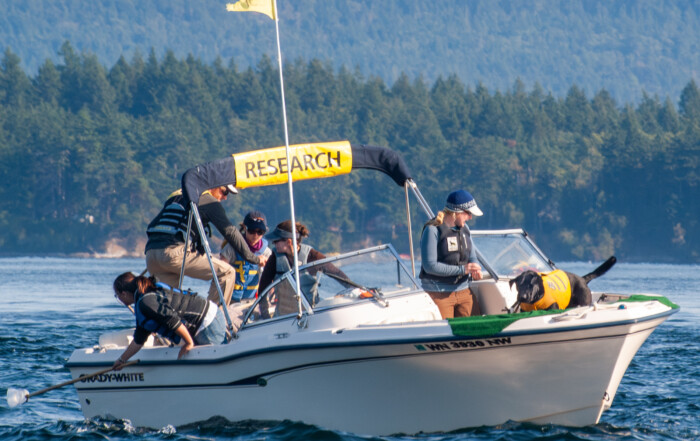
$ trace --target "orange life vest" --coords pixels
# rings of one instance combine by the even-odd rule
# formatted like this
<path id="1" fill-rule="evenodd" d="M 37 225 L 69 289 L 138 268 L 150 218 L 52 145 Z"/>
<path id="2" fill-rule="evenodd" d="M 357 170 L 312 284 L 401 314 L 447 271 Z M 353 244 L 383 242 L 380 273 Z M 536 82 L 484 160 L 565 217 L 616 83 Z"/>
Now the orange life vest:
<path id="1" fill-rule="evenodd" d="M 569 304 L 571 297 L 571 288 L 569 278 L 563 270 L 556 270 L 549 273 L 539 273 L 543 280 L 544 294 L 542 298 L 536 302 L 532 304 L 521 303 L 521 310 L 528 312 L 536 310 L 545 310 L 555 303 L 557 303 L 560 309 L 565 309 Z"/>

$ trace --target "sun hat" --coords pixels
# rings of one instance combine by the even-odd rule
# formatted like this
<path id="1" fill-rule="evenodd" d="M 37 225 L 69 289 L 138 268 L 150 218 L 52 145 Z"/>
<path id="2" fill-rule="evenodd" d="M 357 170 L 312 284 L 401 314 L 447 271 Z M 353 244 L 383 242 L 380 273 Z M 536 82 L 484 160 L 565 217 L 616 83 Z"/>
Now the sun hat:
<path id="1" fill-rule="evenodd" d="M 476 216 L 482 216 L 483 212 L 479 209 L 473 196 L 469 192 L 460 189 L 452 192 L 448 195 L 445 207 L 448 211 L 455 212 L 468 212 Z"/>
<path id="2" fill-rule="evenodd" d="M 243 223 L 248 230 L 260 230 L 264 232 L 268 231 L 265 215 L 259 211 L 255 210 L 246 214 Z"/>
<path id="3" fill-rule="evenodd" d="M 291 239 L 294 237 L 292 232 L 281 228 L 279 224 L 272 232 L 265 236 L 268 241 L 272 243 L 281 240 L 287 239 Z M 298 241 L 300 239 L 298 235 L 297 237 Z"/>

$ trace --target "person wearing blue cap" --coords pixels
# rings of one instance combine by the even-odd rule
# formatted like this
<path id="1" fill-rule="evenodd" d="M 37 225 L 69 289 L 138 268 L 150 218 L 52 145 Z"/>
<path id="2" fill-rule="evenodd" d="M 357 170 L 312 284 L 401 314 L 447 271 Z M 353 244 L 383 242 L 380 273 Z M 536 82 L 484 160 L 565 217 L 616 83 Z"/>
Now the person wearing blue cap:
<path id="1" fill-rule="evenodd" d="M 236 276 L 232 295 L 229 299 L 225 299 L 227 304 L 238 302 L 245 299 L 251 299 L 257 296 L 261 272 L 263 266 L 250 262 L 230 244 L 226 242 L 222 245 L 220 256 L 224 260 L 230 263 L 236 272 Z M 244 238 L 249 250 L 257 256 L 269 257 L 272 252 L 268 247 L 268 241 L 263 237 L 268 230 L 265 216 L 262 212 L 255 210 L 246 214 L 243 221 L 240 225 L 239 229 Z"/>
<path id="2" fill-rule="evenodd" d="M 470 281 L 482 279 L 481 267 L 478 262 L 469 229 L 466 223 L 474 217 L 483 215 L 472 195 L 464 190 L 457 190 L 448 195 L 444 209 L 438 212 L 435 218 L 426 223 L 423 229 L 421 239 L 421 252 L 422 264 L 419 276 L 424 290 L 429 294 L 438 307 L 444 319 L 463 316 L 482 315 L 476 298 L 469 288 Z"/>

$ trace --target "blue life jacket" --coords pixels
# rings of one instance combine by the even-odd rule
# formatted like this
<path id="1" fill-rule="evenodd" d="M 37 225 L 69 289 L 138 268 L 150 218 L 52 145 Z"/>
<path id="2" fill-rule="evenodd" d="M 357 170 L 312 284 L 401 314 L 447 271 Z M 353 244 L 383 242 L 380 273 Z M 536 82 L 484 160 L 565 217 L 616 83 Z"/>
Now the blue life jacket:
<path id="1" fill-rule="evenodd" d="M 236 272 L 236 278 L 232 298 L 233 301 L 239 301 L 243 299 L 254 298 L 258 290 L 260 277 L 260 270 L 258 265 L 247 261 L 243 257 L 238 251 L 234 249 L 235 255 L 235 259 L 231 264 Z M 263 255 L 268 246 L 268 241 L 262 237 L 262 247 L 254 253 L 257 257 Z"/>
<path id="2" fill-rule="evenodd" d="M 171 292 L 175 292 L 180 293 L 184 295 L 197 295 L 197 293 L 192 291 L 190 290 L 192 289 L 187 289 L 186 291 L 176 288 L 174 288 L 167 284 L 163 282 L 156 282 L 155 285 L 158 288 L 171 291 Z"/>

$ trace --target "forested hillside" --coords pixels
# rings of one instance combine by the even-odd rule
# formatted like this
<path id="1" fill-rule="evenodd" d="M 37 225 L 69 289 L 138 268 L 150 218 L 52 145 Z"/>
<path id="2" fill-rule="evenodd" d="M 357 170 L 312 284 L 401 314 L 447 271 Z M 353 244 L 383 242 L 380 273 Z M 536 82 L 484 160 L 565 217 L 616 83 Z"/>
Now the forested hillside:
<path id="1" fill-rule="evenodd" d="M 563 99 L 517 82 L 506 90 L 491 93 L 481 85 L 472 88 L 453 76 L 429 83 L 402 76 L 391 85 L 314 59 L 285 65 L 290 143 L 337 140 L 386 146 L 402 153 L 434 210 L 442 207 L 446 193 L 459 187 L 472 191 L 485 215 L 474 222 L 474 228 L 524 227 L 553 259 L 600 259 L 614 253 L 626 261 L 700 261 L 700 195 L 698 191 L 700 151 L 700 91 L 694 81 L 687 82 L 678 103 L 645 96 L 639 105 L 617 103 L 604 89 L 589 97 L 573 85 Z M 107 70 L 94 55 L 76 52 L 68 42 L 61 48 L 62 62 L 45 61 L 34 76 L 24 72 L 19 56 L 7 50 L 0 64 L 0 197 L 0 248 L 3 253 L 29 253 L 101 251 L 108 239 L 118 239 L 133 249 L 144 236 L 145 227 L 187 168 L 237 152 L 283 144 L 277 67 L 265 56 L 255 68 L 241 69 L 219 62 L 208 64 L 192 57 L 181 59 L 169 53 L 160 59 L 153 53 L 144 58 L 120 59 Z M 322 181 L 305 181 L 295 185 L 299 219 L 311 227 L 311 242 L 327 251 L 348 249 L 353 244 L 395 240 L 400 252 L 408 252 L 400 233 L 405 230 L 403 192 L 386 176 L 366 171 Z M 225 204 L 234 222 L 252 207 L 265 211 L 272 225 L 288 217 L 286 186 L 246 190 Z M 417 235 L 425 219 L 416 210 L 413 226 Z"/>
<path id="2" fill-rule="evenodd" d="M 538 82 L 544 90 L 562 98 L 574 83 L 590 96 L 604 88 L 619 102 L 640 103 L 642 92 L 677 101 L 684 86 L 700 72 L 700 2 L 689 0 L 448 0 L 431 1 L 413 0 L 278 0 L 283 53 L 287 60 L 320 58 L 332 62 L 334 67 L 358 68 L 366 76 L 378 76 L 391 85 L 404 73 L 412 80 L 420 76 L 431 84 L 440 76 L 456 75 L 465 84 L 475 87 L 479 81 L 491 91 L 509 89 L 518 78 L 530 89 Z M 0 18 L 0 51 L 8 48 L 20 56 L 28 72 L 35 73 L 48 57 L 58 63 L 60 46 L 67 40 L 80 52 L 93 52 L 104 66 L 112 66 L 123 54 L 128 61 L 138 51 L 145 58 L 152 47 L 160 59 L 169 48 L 180 59 L 190 54 L 208 64 L 220 56 L 228 62 L 232 57 L 241 68 L 254 67 L 262 54 L 276 55 L 273 21 L 259 14 L 225 13 L 226 0 L 62 0 L 41 1 L 5 0 Z"/>

